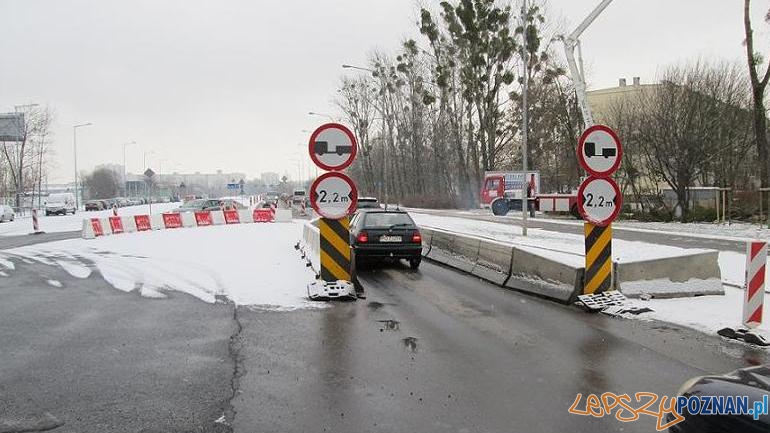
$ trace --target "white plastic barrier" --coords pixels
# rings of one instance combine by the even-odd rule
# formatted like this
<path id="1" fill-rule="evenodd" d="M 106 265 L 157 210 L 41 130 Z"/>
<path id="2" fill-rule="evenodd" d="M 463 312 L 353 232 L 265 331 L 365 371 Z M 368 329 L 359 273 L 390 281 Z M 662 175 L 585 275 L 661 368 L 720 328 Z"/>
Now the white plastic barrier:
<path id="1" fill-rule="evenodd" d="M 292 214 L 291 210 L 287 209 L 276 209 L 274 222 L 291 222 L 292 220 Z"/>
<path id="2" fill-rule="evenodd" d="M 253 223 L 254 221 L 252 211 L 249 209 L 240 209 L 239 211 L 238 209 L 239 220 L 241 224 L 248 223 Z"/>
<path id="3" fill-rule="evenodd" d="M 224 225 L 225 223 L 224 213 L 221 211 L 211 211 L 211 217 L 213 225 Z"/>
<path id="4" fill-rule="evenodd" d="M 320 232 L 317 226 L 317 219 L 305 222 L 303 226 L 303 242 L 308 250 L 306 250 L 312 265 L 315 270 L 320 270 Z"/>
<path id="5" fill-rule="evenodd" d="M 185 227 L 196 227 L 197 223 L 193 212 L 182 212 L 180 214 L 182 221 L 182 226 Z"/>
<path id="6" fill-rule="evenodd" d="M 122 216 L 121 219 L 124 231 L 127 233 L 132 233 L 137 231 L 137 228 L 135 218 L 132 216 Z"/>
<path id="7" fill-rule="evenodd" d="M 151 222 L 151 226 L 153 230 L 161 230 L 165 229 L 165 224 L 163 218 L 161 214 L 154 214 L 150 215 Z"/>
<path id="8" fill-rule="evenodd" d="M 109 218 L 101 218 L 100 220 L 103 229 L 104 235 L 112 235 L 112 232 L 110 223 Z"/>

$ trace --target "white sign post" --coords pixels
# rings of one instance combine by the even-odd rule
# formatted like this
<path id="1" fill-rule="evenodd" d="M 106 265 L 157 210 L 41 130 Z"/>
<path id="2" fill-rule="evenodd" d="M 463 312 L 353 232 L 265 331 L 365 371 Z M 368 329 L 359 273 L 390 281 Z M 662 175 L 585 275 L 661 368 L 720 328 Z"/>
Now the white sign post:
<path id="1" fill-rule="evenodd" d="M 622 157 L 622 147 L 619 139 L 613 130 L 603 125 L 595 125 L 586 130 L 581 137 L 578 146 L 577 152 L 580 165 L 593 177 L 607 177 L 613 174 L 620 165 Z"/>
<path id="2" fill-rule="evenodd" d="M 354 160 L 357 152 L 357 147 L 354 135 L 346 126 L 335 123 L 327 123 L 315 130 L 311 136 L 309 143 L 309 153 L 314 163 L 319 167 L 328 171 L 341 171 L 348 167 Z"/>

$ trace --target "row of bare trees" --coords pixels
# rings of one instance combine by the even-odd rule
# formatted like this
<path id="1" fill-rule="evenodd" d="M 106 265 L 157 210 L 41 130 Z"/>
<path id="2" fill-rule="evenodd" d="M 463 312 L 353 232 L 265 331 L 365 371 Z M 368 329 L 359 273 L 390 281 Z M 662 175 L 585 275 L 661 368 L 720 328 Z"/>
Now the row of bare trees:
<path id="1" fill-rule="evenodd" d="M 522 65 L 528 62 L 528 166 L 540 171 L 543 191 L 568 192 L 576 187 L 583 175 L 573 154 L 577 140 L 584 127 L 572 83 L 554 54 L 554 45 L 559 39 L 540 3 L 535 2 L 525 10 L 493 0 L 455 0 L 441 2 L 436 10 L 420 9 L 419 40 L 406 40 L 396 54 L 373 53 L 367 66 L 348 66 L 365 72 L 343 76 L 335 100 L 346 122 L 352 126 L 359 141 L 361 155 L 351 170 L 363 193 L 377 195 L 383 200 L 426 206 L 476 207 L 484 171 L 522 169 Z M 690 188 L 699 185 L 714 185 L 737 190 L 768 186 L 767 130 L 764 95 L 770 72 L 760 75 L 761 55 L 749 56 L 749 74 L 744 66 L 717 62 L 695 62 L 663 70 L 656 85 L 642 86 L 605 108 L 601 121 L 616 129 L 627 147 L 619 177 L 627 200 L 637 210 L 647 211 L 664 207 L 660 189 L 668 185 L 675 193 L 677 205 L 666 210 L 685 219 L 690 209 Z M 753 53 L 751 22 L 746 15 L 747 52 Z"/>
<path id="2" fill-rule="evenodd" d="M 50 153 L 51 131 L 53 116 L 51 109 L 47 107 L 43 107 L 36 105 L 21 106 L 21 111 L 17 110 L 17 114 L 23 114 L 19 119 L 17 127 L 19 137 L 18 141 L 0 142 L 2 146 L 0 160 L 0 196 L 17 207 L 22 206 L 22 199 L 23 195 L 40 196 L 43 180 L 47 174 L 47 166 L 48 162 L 46 156 Z"/>
<path id="3" fill-rule="evenodd" d="M 405 41 L 395 56 L 375 52 L 366 67 L 354 67 L 367 73 L 342 77 L 336 103 L 358 138 L 362 154 L 352 170 L 364 193 L 375 194 L 386 200 L 433 206 L 476 206 L 484 171 L 521 168 L 521 104 L 522 62 L 527 59 L 532 98 L 529 107 L 533 113 L 529 154 L 533 165 L 556 163 L 546 179 L 557 187 L 574 183 L 579 176 L 575 164 L 561 162 L 564 152 L 571 148 L 580 129 L 572 87 L 563 70 L 552 59 L 551 32 L 540 4 L 532 5 L 525 11 L 491 0 L 462 0 L 455 2 L 441 2 L 437 10 L 421 9 L 419 27 L 422 39 Z M 522 36 L 527 31 L 526 47 Z"/>

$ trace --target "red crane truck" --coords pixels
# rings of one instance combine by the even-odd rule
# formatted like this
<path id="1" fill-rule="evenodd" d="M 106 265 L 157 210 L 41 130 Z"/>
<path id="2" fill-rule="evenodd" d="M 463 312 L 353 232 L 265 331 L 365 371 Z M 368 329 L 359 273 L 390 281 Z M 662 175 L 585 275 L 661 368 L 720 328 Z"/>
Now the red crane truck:
<path id="1" fill-rule="evenodd" d="M 529 209 L 533 209 L 548 213 L 554 212 L 563 213 L 570 213 L 574 216 L 578 217 L 577 202 L 577 194 L 542 194 L 540 187 L 540 175 L 539 171 L 486 171 L 484 180 L 480 194 L 482 208 L 491 208 L 494 215 L 505 215 L 512 210 L 520 211 L 522 207 L 522 197 L 525 193 L 529 199 Z"/>

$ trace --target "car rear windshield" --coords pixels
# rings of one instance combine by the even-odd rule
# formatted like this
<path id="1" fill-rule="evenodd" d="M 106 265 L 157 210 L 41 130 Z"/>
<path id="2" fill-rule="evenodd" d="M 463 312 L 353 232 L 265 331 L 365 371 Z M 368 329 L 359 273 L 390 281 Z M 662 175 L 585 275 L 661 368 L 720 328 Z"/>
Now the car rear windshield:
<path id="1" fill-rule="evenodd" d="M 363 225 L 370 228 L 375 227 L 381 227 L 402 226 L 409 227 L 414 226 L 414 224 L 410 217 L 406 213 L 400 212 L 397 213 L 383 212 L 367 213 L 366 218 Z"/>

